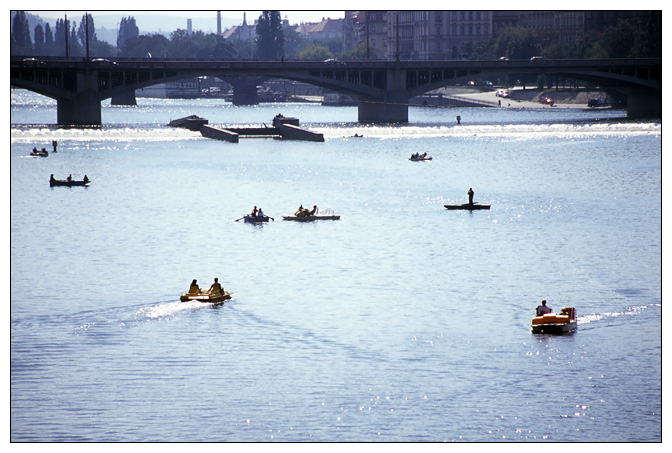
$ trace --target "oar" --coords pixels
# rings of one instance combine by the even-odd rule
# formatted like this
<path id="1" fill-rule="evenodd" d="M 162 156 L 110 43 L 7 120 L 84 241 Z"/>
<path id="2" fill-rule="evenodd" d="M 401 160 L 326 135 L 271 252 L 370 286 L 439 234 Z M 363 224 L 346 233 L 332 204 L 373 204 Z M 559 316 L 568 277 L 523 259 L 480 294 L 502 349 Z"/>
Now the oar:
<path id="1" fill-rule="evenodd" d="M 242 219 L 246 217 L 244 216 L 240 218 L 235 220 L 235 222 L 237 222 Z"/>

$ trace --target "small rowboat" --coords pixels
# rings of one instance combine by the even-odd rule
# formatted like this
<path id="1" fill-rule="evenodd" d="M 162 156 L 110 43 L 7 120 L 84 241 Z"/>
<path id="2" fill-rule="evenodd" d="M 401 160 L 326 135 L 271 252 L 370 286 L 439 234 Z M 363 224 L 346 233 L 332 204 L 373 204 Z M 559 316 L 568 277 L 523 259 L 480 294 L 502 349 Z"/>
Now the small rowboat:
<path id="1" fill-rule="evenodd" d="M 66 186 L 70 187 L 75 186 L 87 186 L 90 182 L 89 178 L 85 178 L 85 179 L 80 181 L 78 180 L 62 180 L 50 179 L 50 185 L 51 187 L 60 186 Z"/>
<path id="2" fill-rule="evenodd" d="M 430 161 L 433 159 L 430 155 L 430 157 L 410 157 L 409 160 L 412 161 Z"/>
<path id="3" fill-rule="evenodd" d="M 31 150 L 30 156 L 41 157 L 48 157 L 49 153 L 45 149 L 39 150 L 38 151 L 35 147 L 32 152 Z"/>
<path id="4" fill-rule="evenodd" d="M 248 214 L 244 216 L 244 223 L 265 223 L 269 222 L 270 217 L 265 215 L 257 216 L 253 216 Z"/>
<path id="5" fill-rule="evenodd" d="M 471 210 L 469 211 L 478 210 L 489 210 L 491 206 L 492 205 L 482 205 L 475 203 L 469 204 L 471 203 L 465 203 L 467 204 L 455 205 L 444 205 L 445 208 L 449 210 Z"/>
<path id="6" fill-rule="evenodd" d="M 183 302 L 192 301 L 196 301 L 204 303 L 224 303 L 224 301 L 231 299 L 231 293 L 228 291 L 219 292 L 221 291 L 217 291 L 212 293 L 203 292 L 205 293 L 193 294 L 185 293 L 180 296 L 180 301 Z"/>
<path id="7" fill-rule="evenodd" d="M 298 216 L 292 215 L 294 216 L 283 216 L 283 220 L 305 222 L 319 220 L 339 220 L 341 215 L 314 215 Z"/>
<path id="8" fill-rule="evenodd" d="M 561 334 L 574 332 L 577 328 L 576 311 L 574 307 L 566 307 L 561 309 L 560 314 L 548 313 L 541 316 L 537 316 L 532 319 L 532 323 L 531 330 L 533 334 Z"/>

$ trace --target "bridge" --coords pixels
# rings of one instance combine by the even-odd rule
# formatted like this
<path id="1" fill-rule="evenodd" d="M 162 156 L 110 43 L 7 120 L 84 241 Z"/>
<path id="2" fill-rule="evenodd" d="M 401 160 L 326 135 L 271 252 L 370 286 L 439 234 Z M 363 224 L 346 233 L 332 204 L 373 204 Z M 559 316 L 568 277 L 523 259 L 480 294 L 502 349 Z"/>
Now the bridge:
<path id="1" fill-rule="evenodd" d="M 147 86 L 200 76 L 227 77 L 267 77 L 287 79 L 308 83 L 352 96 L 358 101 L 358 121 L 366 123 L 387 122 L 408 122 L 408 104 L 410 98 L 441 87 L 463 83 L 474 78 L 489 79 L 539 74 L 589 82 L 601 87 L 625 93 L 628 98 L 627 112 L 629 116 L 662 116 L 662 59 L 607 59 L 581 60 L 403 61 L 364 60 L 341 62 L 334 61 L 278 60 L 273 61 L 243 60 L 97 59 L 12 57 L 10 67 L 10 85 L 42 94 L 57 101 L 57 122 L 61 125 L 101 125 L 101 100 L 126 95 Z"/>

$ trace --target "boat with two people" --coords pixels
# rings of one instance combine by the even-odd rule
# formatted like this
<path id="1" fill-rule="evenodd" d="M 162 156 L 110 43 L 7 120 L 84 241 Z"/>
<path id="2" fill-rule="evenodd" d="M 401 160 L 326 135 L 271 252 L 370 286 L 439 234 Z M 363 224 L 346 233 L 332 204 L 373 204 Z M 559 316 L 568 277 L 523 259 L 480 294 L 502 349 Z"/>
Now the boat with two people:
<path id="1" fill-rule="evenodd" d="M 214 282 L 208 290 L 204 291 L 199 287 L 196 279 L 193 280 L 188 291 L 180 296 L 180 302 L 195 301 L 205 303 L 221 304 L 231 299 L 231 292 L 227 291 L 224 291 L 221 285 L 218 281 L 218 278 L 214 278 Z"/>
<path id="2" fill-rule="evenodd" d="M 40 150 L 39 150 L 35 147 L 34 147 L 30 154 L 30 156 L 39 157 L 48 157 L 49 153 L 48 152 L 45 148 L 43 148 Z"/>
<path id="3" fill-rule="evenodd" d="M 454 205 L 444 205 L 445 208 L 449 210 L 467 210 L 471 211 L 476 210 L 489 210 L 492 205 L 482 205 L 474 202 L 473 199 L 474 193 L 471 187 L 468 192 L 468 203 L 464 204 Z"/>
<path id="4" fill-rule="evenodd" d="M 551 308 L 546 306 L 546 302 L 544 299 L 541 305 L 537 307 L 537 315 L 532 319 L 531 332 L 534 334 L 559 334 L 572 333 L 576 331 L 577 327 L 576 311 L 574 307 L 563 307 L 559 314 L 553 313 Z"/>
<path id="5" fill-rule="evenodd" d="M 91 182 L 87 175 L 84 176 L 83 180 L 74 180 L 70 174 L 65 180 L 59 180 L 55 179 L 53 173 L 50 177 L 50 187 L 61 186 L 65 186 L 69 187 L 76 186 L 87 186 Z"/>
<path id="6" fill-rule="evenodd" d="M 257 208 L 255 205 L 251 213 L 244 216 L 236 220 L 237 221 L 244 219 L 244 223 L 250 223 L 254 224 L 261 223 L 268 223 L 270 219 L 274 221 L 274 218 L 266 215 L 261 208 Z"/>
<path id="7" fill-rule="evenodd" d="M 413 154 L 409 159 L 411 161 L 431 161 L 433 158 L 431 156 L 427 156 L 426 152 L 422 154 L 417 153 Z"/>
<path id="8" fill-rule="evenodd" d="M 321 212 L 319 212 L 315 204 L 311 210 L 305 209 L 301 204 L 300 206 L 293 216 L 283 216 L 283 220 L 304 222 L 318 220 L 340 220 L 340 215 L 334 215 L 334 211 L 329 208 Z"/>

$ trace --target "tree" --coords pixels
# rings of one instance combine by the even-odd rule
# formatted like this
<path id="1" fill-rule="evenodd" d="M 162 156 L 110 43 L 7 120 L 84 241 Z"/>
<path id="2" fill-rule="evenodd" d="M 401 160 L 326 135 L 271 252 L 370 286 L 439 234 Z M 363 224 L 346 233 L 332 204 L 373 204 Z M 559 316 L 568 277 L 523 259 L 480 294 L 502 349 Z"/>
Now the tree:
<path id="1" fill-rule="evenodd" d="M 278 59 L 284 56 L 284 39 L 281 16 L 279 11 L 263 11 L 258 20 L 256 28 L 257 37 L 257 57 L 263 59 Z"/>
<path id="2" fill-rule="evenodd" d="M 334 57 L 333 53 L 326 47 L 324 46 L 314 44 L 307 47 L 299 53 L 298 57 L 301 59 L 310 59 L 323 60 L 330 59 Z"/>
<path id="3" fill-rule="evenodd" d="M 139 30 L 136 24 L 135 18 L 130 16 L 128 17 L 123 17 L 120 23 L 117 38 L 117 48 L 119 55 L 125 55 L 125 46 L 128 41 L 138 37 L 139 35 Z"/>
<path id="4" fill-rule="evenodd" d="M 340 58 L 344 60 L 361 59 L 373 58 L 377 58 L 377 49 L 371 46 L 370 45 L 367 53 L 367 47 L 365 42 L 359 42 L 355 48 L 345 51 L 340 54 Z"/>
<path id="5" fill-rule="evenodd" d="M 95 31 L 95 27 L 93 17 L 89 14 L 82 16 L 79 27 L 77 31 L 77 36 L 82 46 L 86 48 L 87 42 L 87 17 L 88 19 L 88 42 L 90 43 L 98 40 Z"/>
<path id="6" fill-rule="evenodd" d="M 36 24 L 34 31 L 34 53 L 37 55 L 44 55 L 45 39 L 44 29 L 42 28 L 41 24 Z"/>
<path id="7" fill-rule="evenodd" d="M 15 55 L 23 55 L 30 54 L 32 50 L 32 43 L 30 35 L 30 29 L 27 17 L 25 11 L 17 11 L 13 18 L 12 25 L 10 50 L 10 54 Z"/>

